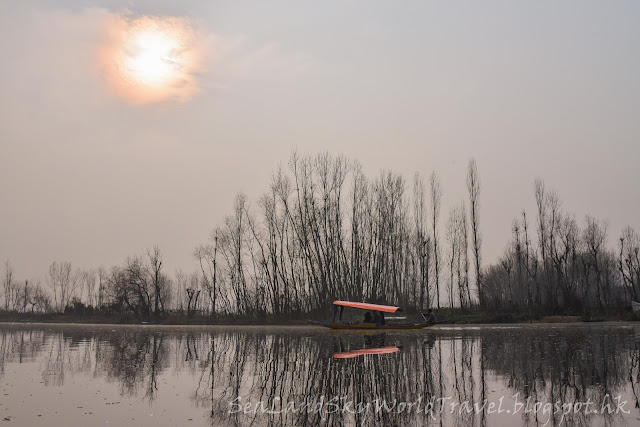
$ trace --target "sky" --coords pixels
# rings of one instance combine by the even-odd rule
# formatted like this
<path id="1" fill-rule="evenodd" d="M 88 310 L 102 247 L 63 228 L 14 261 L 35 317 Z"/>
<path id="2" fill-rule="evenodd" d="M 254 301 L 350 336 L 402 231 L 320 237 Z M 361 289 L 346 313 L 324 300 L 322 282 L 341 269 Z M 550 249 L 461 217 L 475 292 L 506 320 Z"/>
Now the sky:
<path id="1" fill-rule="evenodd" d="M 558 193 L 563 209 L 574 214 L 581 225 L 586 214 L 609 220 L 609 247 L 615 247 L 622 228 L 629 225 L 640 231 L 640 78 L 640 3 L 632 1 L 403 1 L 268 1 L 23 1 L 5 0 L 0 18 L 0 49 L 4 54 L 0 70 L 0 260 L 10 260 L 16 279 L 44 279 L 51 261 L 68 261 L 80 268 L 111 267 L 156 245 L 164 252 L 166 270 L 195 270 L 194 248 L 208 240 L 209 234 L 231 212 L 235 195 L 244 191 L 253 202 L 264 191 L 275 168 L 286 165 L 293 150 L 310 155 L 326 151 L 358 160 L 371 178 L 384 169 L 402 173 L 410 183 L 413 173 L 440 175 L 443 192 L 442 224 L 450 208 L 466 198 L 465 176 L 468 159 L 476 158 L 482 188 L 480 218 L 485 262 L 495 262 L 510 238 L 512 221 L 525 208 L 534 219 L 533 182 L 538 177 Z M 151 75 L 133 43 L 141 27 L 178 34 L 180 48 L 167 53 L 179 68 L 156 68 Z"/>

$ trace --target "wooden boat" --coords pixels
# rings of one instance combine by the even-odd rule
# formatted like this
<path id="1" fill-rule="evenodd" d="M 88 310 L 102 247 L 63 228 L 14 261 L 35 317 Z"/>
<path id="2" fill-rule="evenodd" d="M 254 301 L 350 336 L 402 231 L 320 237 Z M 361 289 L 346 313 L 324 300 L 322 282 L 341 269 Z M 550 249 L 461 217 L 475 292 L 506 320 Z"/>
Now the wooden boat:
<path id="1" fill-rule="evenodd" d="M 421 329 L 435 324 L 431 323 L 393 324 L 385 324 L 381 325 L 374 323 L 350 323 L 342 322 L 342 315 L 345 307 L 349 307 L 364 310 L 368 310 L 383 313 L 381 312 L 395 313 L 403 310 L 399 307 L 358 302 L 342 301 L 338 300 L 333 302 L 334 308 L 334 317 L 333 322 L 326 322 L 310 320 L 307 322 L 320 326 L 332 329 L 365 330 L 383 330 L 406 329 Z"/>

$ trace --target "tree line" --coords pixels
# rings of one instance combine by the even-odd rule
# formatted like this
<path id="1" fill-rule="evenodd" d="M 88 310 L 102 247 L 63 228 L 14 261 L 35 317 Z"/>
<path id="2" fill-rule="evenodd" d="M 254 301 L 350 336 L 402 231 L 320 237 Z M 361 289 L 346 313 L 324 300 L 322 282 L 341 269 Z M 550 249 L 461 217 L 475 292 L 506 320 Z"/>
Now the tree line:
<path id="1" fill-rule="evenodd" d="M 37 312 L 66 311 L 131 313 L 140 318 L 160 317 L 174 312 L 212 316 L 227 315 L 261 318 L 268 315 L 287 316 L 326 310 L 334 299 L 339 299 L 398 304 L 411 311 L 448 307 L 489 310 L 534 310 L 550 313 L 580 313 L 630 305 L 630 301 L 640 299 L 640 236 L 630 227 L 624 228 L 616 249 L 607 246 L 607 222 L 587 215 L 581 227 L 574 214 L 563 211 L 558 195 L 537 178 L 534 184 L 536 207 L 532 220 L 525 210 L 512 223 L 512 236 L 503 255 L 493 264 L 483 265 L 480 205 L 481 184 L 475 159 L 469 160 L 466 177 L 467 195 L 449 211 L 447 218 L 441 218 L 442 185 L 435 171 L 427 181 L 417 173 L 411 181 L 392 171 L 382 171 L 374 178 L 366 177 L 359 162 L 325 153 L 314 156 L 301 156 L 294 151 L 286 167 L 279 167 L 270 178 L 268 190 L 253 203 L 242 194 L 237 195 L 230 215 L 211 233 L 209 241 L 195 249 L 196 272 L 167 274 L 158 246 L 144 254 L 127 258 L 123 264 L 110 269 L 74 270 L 69 262 L 53 262 L 49 269 L 45 284 L 15 281 L 10 263 L 6 261 L 2 292 L 5 311 Z"/>
<path id="2" fill-rule="evenodd" d="M 542 308 L 549 312 L 588 312 L 593 309 L 619 308 L 629 305 L 629 301 L 638 301 L 640 296 L 640 237 L 632 227 L 625 227 L 618 240 L 618 248 L 608 248 L 608 222 L 586 214 L 582 228 L 577 220 L 575 214 L 563 211 L 557 194 L 538 179 L 534 186 L 537 218 L 532 225 L 525 210 L 512 222 L 512 237 L 498 263 L 486 267 L 485 288 L 487 307 L 502 308 L 520 308 L 529 307 Z"/>

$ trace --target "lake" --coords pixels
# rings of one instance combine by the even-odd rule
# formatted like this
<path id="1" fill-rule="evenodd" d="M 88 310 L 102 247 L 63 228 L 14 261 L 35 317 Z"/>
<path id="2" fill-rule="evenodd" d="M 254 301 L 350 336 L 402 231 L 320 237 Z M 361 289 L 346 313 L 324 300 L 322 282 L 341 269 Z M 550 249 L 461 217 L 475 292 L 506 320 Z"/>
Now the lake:
<path id="1" fill-rule="evenodd" d="M 132 425 L 141 426 L 358 425 L 402 426 L 427 425 L 636 425 L 640 424 L 640 325 L 625 323 L 586 323 L 565 325 L 532 325 L 441 327 L 422 330 L 375 333 L 334 332 L 313 327 L 183 327 L 92 325 L 32 325 L 0 324 L 0 420 L 10 425 Z"/>

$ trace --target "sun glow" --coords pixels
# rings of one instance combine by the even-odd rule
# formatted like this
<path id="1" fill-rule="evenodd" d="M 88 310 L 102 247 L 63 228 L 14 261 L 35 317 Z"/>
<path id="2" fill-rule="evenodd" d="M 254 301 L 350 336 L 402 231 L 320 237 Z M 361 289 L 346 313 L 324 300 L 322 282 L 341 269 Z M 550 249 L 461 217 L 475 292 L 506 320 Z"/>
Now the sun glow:
<path id="1" fill-rule="evenodd" d="M 102 53 L 102 60 L 107 70 L 107 77 L 111 86 L 119 96 L 134 104 L 145 104 L 170 100 L 185 101 L 191 98 L 198 90 L 198 75 L 202 68 L 202 55 L 199 46 L 199 38 L 186 20 L 175 18 L 144 17 L 133 21 L 120 19 L 111 28 L 111 34 L 106 48 Z"/>
<path id="2" fill-rule="evenodd" d="M 126 50 L 128 55 L 124 59 L 125 70 L 135 79 L 143 84 L 150 85 L 163 85 L 169 83 L 176 78 L 179 74 L 181 66 L 180 59 L 180 42 L 165 32 L 147 30 L 138 34 L 130 42 L 131 46 Z"/>

